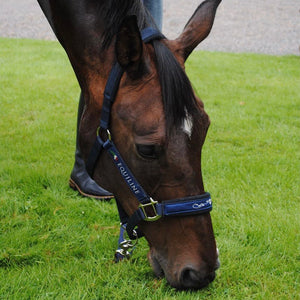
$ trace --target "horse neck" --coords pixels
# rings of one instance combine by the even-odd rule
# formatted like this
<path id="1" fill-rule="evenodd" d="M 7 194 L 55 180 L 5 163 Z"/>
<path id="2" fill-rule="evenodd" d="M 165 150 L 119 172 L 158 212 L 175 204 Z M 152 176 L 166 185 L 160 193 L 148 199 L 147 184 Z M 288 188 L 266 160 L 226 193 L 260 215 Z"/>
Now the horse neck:
<path id="1" fill-rule="evenodd" d="M 140 1 L 138 0 L 96 0 L 81 0 L 73 1 L 58 0 L 54 1 L 46 0 L 38 0 L 43 10 L 59 41 L 64 48 L 69 58 L 82 90 L 88 90 L 89 86 L 107 77 L 114 61 L 114 35 L 122 19 L 128 14 L 140 14 L 140 27 L 144 26 L 146 16 Z"/>

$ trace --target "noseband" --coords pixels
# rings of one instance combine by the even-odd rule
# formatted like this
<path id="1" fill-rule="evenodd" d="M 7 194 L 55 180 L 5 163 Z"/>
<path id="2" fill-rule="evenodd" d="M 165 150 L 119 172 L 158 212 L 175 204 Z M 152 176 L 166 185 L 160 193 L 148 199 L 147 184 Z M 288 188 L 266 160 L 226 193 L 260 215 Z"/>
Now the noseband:
<path id="1" fill-rule="evenodd" d="M 98 159 L 103 149 L 106 150 L 112 159 L 119 172 L 134 196 L 135 196 L 139 203 L 138 209 L 129 217 L 121 205 L 117 200 L 118 209 L 121 222 L 121 226 L 119 242 L 119 248 L 116 253 L 116 259 L 119 260 L 130 255 L 129 250 L 133 247 L 132 240 L 135 240 L 144 235 L 138 228 L 138 224 L 142 221 L 146 221 L 151 222 L 156 221 L 162 217 L 177 216 L 183 216 L 207 213 L 212 210 L 212 203 L 209 192 L 200 195 L 169 200 L 164 201 L 160 203 L 152 199 L 144 190 L 138 182 L 130 170 L 113 142 L 109 129 L 111 110 L 113 104 L 118 90 L 120 81 L 124 71 L 118 63 L 115 63 L 109 75 L 104 92 L 104 96 L 103 105 L 101 111 L 100 125 L 97 131 L 97 136 L 90 153 L 86 165 L 88 173 L 92 176 Z M 144 43 L 148 43 L 155 39 L 161 39 L 165 37 L 157 30 L 152 28 L 146 28 L 140 32 Z M 130 240 L 124 238 L 124 233 L 126 230 Z M 101 133 L 106 132 L 106 138 L 102 140 Z"/>

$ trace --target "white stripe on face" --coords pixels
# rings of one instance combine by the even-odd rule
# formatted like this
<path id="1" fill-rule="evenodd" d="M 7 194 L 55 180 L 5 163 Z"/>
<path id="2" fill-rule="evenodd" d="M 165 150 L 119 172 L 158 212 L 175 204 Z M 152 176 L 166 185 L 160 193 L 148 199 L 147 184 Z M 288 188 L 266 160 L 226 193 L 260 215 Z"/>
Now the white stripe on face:
<path id="1" fill-rule="evenodd" d="M 190 137 L 188 138 L 191 138 L 193 125 L 193 121 L 192 117 L 188 115 L 184 120 L 182 128 L 185 133 Z"/>

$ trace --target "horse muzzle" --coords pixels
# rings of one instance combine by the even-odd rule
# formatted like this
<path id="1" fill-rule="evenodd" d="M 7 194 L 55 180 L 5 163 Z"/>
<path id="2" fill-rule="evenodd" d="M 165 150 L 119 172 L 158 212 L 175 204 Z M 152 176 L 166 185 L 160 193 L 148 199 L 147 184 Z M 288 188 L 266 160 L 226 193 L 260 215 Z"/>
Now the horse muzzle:
<path id="1" fill-rule="evenodd" d="M 208 271 L 207 263 L 197 264 L 188 264 L 182 267 L 178 270 L 180 271 L 172 270 L 172 268 L 164 267 L 169 264 L 164 263 L 164 260 L 157 258 L 153 253 L 149 252 L 148 257 L 149 261 L 156 276 L 162 278 L 164 275 L 171 286 L 179 290 L 185 290 L 189 289 L 196 290 L 201 289 L 205 287 L 214 280 L 216 275 L 215 272 L 220 266 L 219 256 L 219 252 L 217 248 L 217 256 L 215 264 L 213 271 Z"/>

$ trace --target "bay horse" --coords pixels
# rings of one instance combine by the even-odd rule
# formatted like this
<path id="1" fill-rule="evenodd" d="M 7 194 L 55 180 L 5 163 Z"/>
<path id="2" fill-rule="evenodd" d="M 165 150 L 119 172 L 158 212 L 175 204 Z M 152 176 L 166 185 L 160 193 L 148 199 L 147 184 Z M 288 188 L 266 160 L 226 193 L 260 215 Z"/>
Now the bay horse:
<path id="1" fill-rule="evenodd" d="M 210 216 L 211 202 L 209 195 L 204 189 L 201 170 L 201 151 L 210 122 L 202 101 L 195 95 L 184 69 L 184 63 L 195 47 L 208 36 L 213 24 L 217 8 L 222 0 L 207 0 L 200 4 L 177 39 L 168 41 L 157 29 L 151 17 L 144 7 L 141 0 L 38 0 L 41 7 L 59 41 L 66 51 L 75 73 L 85 100 L 85 108 L 80 122 L 79 141 L 84 158 L 87 164 L 96 142 L 107 151 L 99 150 L 92 169 L 93 179 L 115 195 L 120 212 L 129 220 L 126 230 L 131 238 L 137 238 L 139 232 L 145 236 L 150 246 L 148 258 L 156 276 L 165 276 L 170 285 L 178 289 L 199 289 L 209 284 L 215 278 L 215 271 L 219 266 L 217 249 Z M 107 126 L 99 126 L 99 118 Z M 113 97 L 106 96 L 107 90 Z M 139 193 L 143 195 L 143 200 L 138 197 Z"/>

